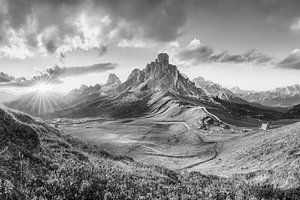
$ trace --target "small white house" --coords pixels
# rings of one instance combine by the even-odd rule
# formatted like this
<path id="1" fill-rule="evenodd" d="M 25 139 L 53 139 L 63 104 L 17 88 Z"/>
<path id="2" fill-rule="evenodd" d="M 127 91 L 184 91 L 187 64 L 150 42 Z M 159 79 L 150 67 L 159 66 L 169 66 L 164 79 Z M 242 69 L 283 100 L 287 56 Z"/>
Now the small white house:
<path id="1" fill-rule="evenodd" d="M 264 123 L 262 124 L 260 129 L 262 130 L 266 130 L 265 131 L 269 129 L 269 124 L 268 123 Z"/>

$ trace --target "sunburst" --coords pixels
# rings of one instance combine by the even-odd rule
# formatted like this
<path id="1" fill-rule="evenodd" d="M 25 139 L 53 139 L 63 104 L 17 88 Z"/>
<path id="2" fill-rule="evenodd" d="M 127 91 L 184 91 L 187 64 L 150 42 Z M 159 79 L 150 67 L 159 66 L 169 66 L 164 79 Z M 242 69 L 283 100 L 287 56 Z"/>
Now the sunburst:
<path id="1" fill-rule="evenodd" d="M 33 86 L 33 90 L 34 89 L 36 93 L 38 93 L 42 95 L 44 95 L 50 92 L 52 92 L 53 88 L 53 86 L 45 82 L 41 82 L 39 83 L 35 83 L 37 84 Z"/>
<path id="2" fill-rule="evenodd" d="M 31 93 L 28 95 L 24 96 L 24 100 L 20 101 L 18 106 L 23 107 L 27 107 L 27 110 L 30 110 L 30 113 L 34 114 L 38 116 L 42 116 L 44 114 L 52 112 L 57 109 L 62 107 L 65 103 L 63 100 L 62 95 L 57 92 L 56 91 L 55 85 L 53 85 L 49 78 L 49 76 L 38 76 L 40 77 L 35 77 L 31 83 L 30 89 Z"/>

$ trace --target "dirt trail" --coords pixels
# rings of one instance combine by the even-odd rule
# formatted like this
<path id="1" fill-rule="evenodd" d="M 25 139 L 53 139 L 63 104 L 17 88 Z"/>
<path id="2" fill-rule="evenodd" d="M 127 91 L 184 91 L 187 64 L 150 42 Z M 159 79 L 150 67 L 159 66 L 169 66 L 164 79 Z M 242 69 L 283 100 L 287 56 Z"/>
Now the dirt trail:
<path id="1" fill-rule="evenodd" d="M 214 155 L 212 157 L 200 162 L 189 165 L 182 168 L 179 170 L 189 169 L 199 165 L 210 161 L 215 159 L 218 155 L 220 150 L 221 147 L 222 149 L 223 143 L 221 142 L 216 142 L 214 151 Z"/>

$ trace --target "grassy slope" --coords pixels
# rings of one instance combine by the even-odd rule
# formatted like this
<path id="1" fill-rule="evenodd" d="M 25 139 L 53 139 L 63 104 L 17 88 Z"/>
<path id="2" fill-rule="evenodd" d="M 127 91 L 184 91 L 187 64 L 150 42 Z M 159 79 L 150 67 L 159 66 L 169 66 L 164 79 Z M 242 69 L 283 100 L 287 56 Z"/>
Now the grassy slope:
<path id="1" fill-rule="evenodd" d="M 300 186 L 300 123 L 296 123 L 279 128 L 263 131 L 235 140 L 225 144 L 222 151 L 215 161 L 213 161 L 206 165 L 200 166 L 197 169 L 207 173 L 211 173 L 223 176 L 231 176 L 237 174 L 241 174 L 245 179 L 261 182 L 270 183 L 282 188 L 294 188 Z"/>

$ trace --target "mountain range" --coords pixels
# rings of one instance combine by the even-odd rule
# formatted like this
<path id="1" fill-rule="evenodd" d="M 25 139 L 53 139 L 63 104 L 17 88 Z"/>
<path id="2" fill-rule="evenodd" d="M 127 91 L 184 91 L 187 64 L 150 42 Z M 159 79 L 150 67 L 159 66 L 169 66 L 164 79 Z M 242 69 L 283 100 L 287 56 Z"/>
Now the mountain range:
<path id="1" fill-rule="evenodd" d="M 236 87 L 232 88 L 231 91 L 237 96 L 250 102 L 256 102 L 263 105 L 276 107 L 291 107 L 295 105 L 300 104 L 300 85 L 296 84 L 297 85 L 293 85 L 285 87 L 280 87 L 273 89 L 275 90 L 257 92 L 255 91 L 241 90 L 240 88 Z"/>
<path id="2" fill-rule="evenodd" d="M 213 97 L 217 97 L 221 99 L 229 101 L 238 103 L 242 103 L 246 104 L 249 103 L 245 100 L 241 98 L 236 95 L 230 90 L 224 87 L 219 84 L 215 83 L 211 81 L 205 80 L 203 77 L 199 76 L 198 77 L 193 79 L 192 81 L 195 82 L 195 85 L 200 88 L 201 88 L 205 91 L 207 95 Z"/>
<path id="3" fill-rule="evenodd" d="M 110 74 L 106 83 L 102 85 L 87 86 L 83 85 L 80 88 L 72 90 L 68 95 L 55 95 L 55 102 L 50 109 L 46 108 L 41 111 L 39 105 L 32 104 L 33 100 L 31 96 L 24 98 L 5 104 L 9 107 L 29 113 L 36 116 L 39 109 L 38 116 L 57 117 L 71 117 L 75 118 L 104 116 L 116 118 L 145 116 L 150 115 L 180 117 L 184 116 L 191 108 L 200 107 L 205 107 L 207 111 L 218 116 L 221 120 L 231 123 L 251 123 L 251 125 L 256 126 L 263 120 L 267 121 L 285 118 L 298 117 L 294 114 L 290 116 L 288 112 L 284 112 L 279 109 L 273 109 L 269 107 L 255 103 L 248 102 L 232 91 L 201 77 L 196 78 L 192 81 L 187 77 L 179 72 L 176 66 L 169 63 L 169 56 L 164 53 L 160 53 L 154 61 L 146 65 L 145 69 L 134 69 L 131 73 L 126 81 L 122 83 L 118 77 L 114 74 Z M 203 111 L 197 111 L 199 115 L 203 114 Z"/>

